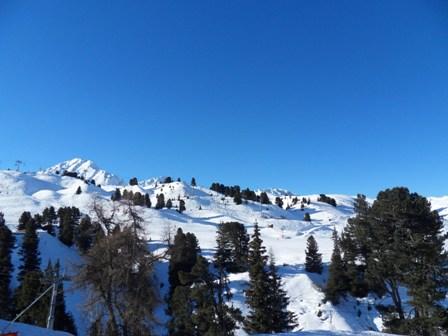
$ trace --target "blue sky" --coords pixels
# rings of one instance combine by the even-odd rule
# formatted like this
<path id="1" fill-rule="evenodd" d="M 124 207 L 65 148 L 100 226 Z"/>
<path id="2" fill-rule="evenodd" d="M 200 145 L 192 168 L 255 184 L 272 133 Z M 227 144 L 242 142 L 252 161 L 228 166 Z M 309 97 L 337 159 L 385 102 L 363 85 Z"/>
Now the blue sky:
<path id="1" fill-rule="evenodd" d="M 12 167 L 16 159 L 24 160 L 29 171 L 77 156 L 94 160 L 101 166 L 127 178 L 134 175 L 140 178 L 163 175 L 181 176 L 186 179 L 195 176 L 200 184 L 207 185 L 214 181 L 252 187 L 284 187 L 299 193 L 363 193 L 374 195 L 383 188 L 402 185 L 426 195 L 448 194 L 448 6 L 446 1 L 145 1 L 4 1 L 0 1 L 0 168 Z"/>

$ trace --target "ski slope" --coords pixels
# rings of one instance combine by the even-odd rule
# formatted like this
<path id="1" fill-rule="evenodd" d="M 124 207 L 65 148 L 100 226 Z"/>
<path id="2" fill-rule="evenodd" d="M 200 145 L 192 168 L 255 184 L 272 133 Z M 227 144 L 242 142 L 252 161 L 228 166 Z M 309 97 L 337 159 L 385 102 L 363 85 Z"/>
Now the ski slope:
<path id="1" fill-rule="evenodd" d="M 175 208 L 179 197 L 185 200 L 187 210 L 180 215 L 174 208 L 158 210 L 145 208 L 139 210 L 145 221 L 145 232 L 152 250 L 164 249 L 165 244 L 163 240 L 167 227 L 178 228 L 192 232 L 197 236 L 203 255 L 209 258 L 213 257 L 217 227 L 221 222 L 236 221 L 243 223 L 251 234 L 255 221 L 260 225 L 262 238 L 268 250 L 274 254 L 290 300 L 289 309 L 296 313 L 299 325 L 297 329 L 298 335 L 358 335 L 367 330 L 380 331 L 382 327 L 381 319 L 374 307 L 375 302 L 373 298 L 358 300 L 349 298 L 337 306 L 322 302 L 323 296 L 322 290 L 327 276 L 327 264 L 322 275 L 308 274 L 304 270 L 306 240 L 312 233 L 317 241 L 325 264 L 329 262 L 332 250 L 331 234 L 333 229 L 342 230 L 348 218 L 353 215 L 353 197 L 345 195 L 328 195 L 336 199 L 337 207 L 317 201 L 318 195 L 295 195 L 283 189 L 266 190 L 272 202 L 277 196 L 282 198 L 285 208 L 288 204 L 291 209 L 285 210 L 275 205 L 263 205 L 249 201 L 238 206 L 229 198 L 203 187 L 194 187 L 182 182 L 163 184 L 159 178 L 143 180 L 136 186 L 125 185 L 118 176 L 99 168 L 90 160 L 73 159 L 56 165 L 40 172 L 24 173 L 13 171 L 0 171 L 0 211 L 4 212 L 7 223 L 14 231 L 22 211 L 29 211 L 33 214 L 40 212 L 46 207 L 76 206 L 85 214 L 92 214 L 91 203 L 99 199 L 107 203 L 116 188 L 148 193 L 154 206 L 157 194 L 164 193 L 165 200 L 172 199 Z M 53 237 L 44 232 L 40 232 L 40 249 L 43 269 L 49 260 L 60 259 L 63 267 L 69 272 L 73 270 L 73 265 L 83 263 L 75 248 L 68 248 Z M 71 290 L 71 283 L 66 283 L 67 308 L 74 315 L 80 335 L 84 334 L 87 326 L 86 317 L 82 311 L 82 303 L 86 293 Z M 244 290 L 247 285 L 248 273 L 230 274 L 234 305 L 242 310 L 243 314 L 248 311 L 244 301 Z M 161 297 L 168 288 L 166 262 L 161 262 L 156 268 L 158 281 L 163 284 Z M 448 213 L 448 197 L 431 199 L 435 208 L 443 214 Z M 64 170 L 76 172 L 88 179 L 94 179 L 101 187 L 86 183 L 79 179 L 61 175 Z M 302 212 L 299 204 L 291 205 L 294 196 L 310 198 L 311 202 Z M 157 311 L 157 318 L 162 324 L 168 320 L 162 305 Z M 19 262 L 16 248 L 13 259 L 16 268 Z M 311 222 L 303 221 L 305 212 L 311 215 Z M 158 325 L 157 334 L 165 334 L 165 329 Z M 17 238 L 16 247 L 20 246 L 20 234 L 16 234 Z M 78 187 L 83 191 L 80 195 L 75 195 Z M 237 335 L 247 335 L 240 328 Z M 373 332 L 364 335 L 378 335 Z M 13 285 L 18 285 L 14 278 Z"/>

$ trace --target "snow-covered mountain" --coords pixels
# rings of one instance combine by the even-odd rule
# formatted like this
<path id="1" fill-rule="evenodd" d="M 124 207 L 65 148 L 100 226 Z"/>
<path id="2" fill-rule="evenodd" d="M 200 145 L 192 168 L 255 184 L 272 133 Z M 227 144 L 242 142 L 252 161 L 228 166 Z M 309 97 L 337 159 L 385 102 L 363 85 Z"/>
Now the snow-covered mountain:
<path id="1" fill-rule="evenodd" d="M 79 158 L 75 158 L 70 160 L 64 161 L 53 166 L 43 171 L 44 173 L 51 174 L 62 174 L 64 171 L 77 173 L 81 177 L 87 180 L 95 180 L 95 183 L 101 185 L 122 185 L 123 181 L 121 178 L 114 174 L 100 168 L 91 160 L 86 160 Z"/>
<path id="2" fill-rule="evenodd" d="M 175 208 L 178 204 L 179 197 L 185 200 L 187 210 L 181 214 L 174 209 L 140 208 L 140 212 L 146 223 L 145 229 L 151 248 L 159 248 L 164 246 L 163 238 L 167 225 L 192 232 L 197 236 L 204 255 L 211 258 L 216 244 L 215 240 L 218 223 L 229 221 L 237 221 L 243 223 L 251 233 L 255 220 L 260 225 L 263 242 L 274 254 L 288 294 L 291 300 L 289 308 L 298 316 L 299 330 L 310 332 L 303 335 L 354 335 L 369 330 L 381 330 L 381 319 L 378 312 L 372 308 L 376 302 L 371 298 L 357 300 L 350 298 L 337 306 L 322 302 L 323 296 L 322 289 L 327 276 L 326 266 L 322 275 L 310 274 L 304 271 L 306 239 L 313 233 L 318 243 L 325 263 L 330 260 L 333 244 L 330 236 L 333 229 L 342 230 L 349 217 L 353 215 L 353 197 L 346 195 L 329 195 L 337 201 L 336 207 L 317 201 L 318 195 L 295 195 L 277 188 L 267 191 L 272 203 L 277 196 L 283 198 L 284 208 L 274 205 L 264 205 L 250 201 L 237 206 L 232 199 L 200 186 L 193 187 L 183 182 L 161 183 L 160 179 L 145 180 L 134 186 L 124 185 L 120 178 L 99 168 L 90 160 L 73 159 L 61 163 L 41 172 L 33 173 L 23 173 L 12 171 L 0 171 L 0 211 L 4 212 L 7 223 L 14 231 L 20 214 L 24 211 L 38 213 L 48 206 L 77 206 L 84 214 L 91 214 L 91 205 L 98 197 L 108 203 L 116 187 L 148 194 L 153 205 L 156 201 L 156 195 L 164 193 L 166 199 L 171 199 Z M 39 246 L 44 267 L 49 259 L 59 258 L 66 267 L 80 259 L 75 248 L 68 248 L 54 237 L 42 232 Z M 74 315 L 80 334 L 84 334 L 86 322 L 81 310 L 84 295 L 78 291 L 67 291 L 67 307 Z M 230 275 L 230 284 L 234 297 L 234 305 L 247 313 L 244 296 L 248 278 L 247 273 Z M 448 197 L 431 198 L 434 208 L 444 214 L 448 213 Z M 166 264 L 162 263 L 156 268 L 157 276 L 165 291 L 168 287 Z M 77 173 L 87 179 L 94 179 L 101 187 L 86 183 L 80 179 L 61 175 L 64 170 Z M 300 202 L 294 204 L 294 197 L 310 199 L 310 204 L 305 204 L 302 210 Z M 162 305 L 157 313 L 160 321 L 167 321 Z M 310 213 L 311 222 L 304 221 L 304 213 Z M 19 260 L 16 249 L 13 263 L 18 266 Z M 237 335 L 246 335 L 244 331 L 239 330 Z M 163 335 L 165 330 L 161 328 L 157 333 Z M 75 193 L 79 186 L 82 194 Z"/>

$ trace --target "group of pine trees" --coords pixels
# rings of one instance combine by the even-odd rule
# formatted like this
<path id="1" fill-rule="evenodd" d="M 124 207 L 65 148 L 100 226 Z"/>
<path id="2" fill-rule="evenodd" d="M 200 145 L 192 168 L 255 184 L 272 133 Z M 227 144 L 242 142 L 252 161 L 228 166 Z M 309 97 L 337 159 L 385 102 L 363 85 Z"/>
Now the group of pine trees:
<path id="1" fill-rule="evenodd" d="M 125 200 L 131 201 L 133 205 L 142 206 L 149 208 L 151 208 L 152 204 L 149 196 L 146 192 L 143 196 L 143 194 L 139 192 L 135 192 L 124 189 L 123 193 L 121 193 L 120 189 L 117 187 L 115 191 L 110 198 L 114 201 L 118 201 Z M 165 197 L 163 193 L 159 193 L 161 194 L 156 195 L 156 203 L 153 207 L 158 210 L 165 208 L 170 209 L 173 207 L 173 200 L 171 199 L 165 200 Z M 179 197 L 178 200 L 177 210 L 181 213 L 185 211 L 186 209 L 185 201 Z M 193 177 L 193 182 L 195 182 Z"/>
<path id="2" fill-rule="evenodd" d="M 54 329 L 59 330 L 66 331 L 76 335 L 76 328 L 71 314 L 66 311 L 63 285 L 61 281 L 56 282 L 55 280 L 61 278 L 59 261 L 54 265 L 49 261 L 48 265 L 44 272 L 41 269 L 41 262 L 39 250 L 39 238 L 37 232 L 37 222 L 33 220 L 29 220 L 20 224 L 24 225 L 19 253 L 20 257 L 20 263 L 18 275 L 18 286 L 13 290 L 11 287 L 11 282 L 13 267 L 11 260 L 11 256 L 16 238 L 6 225 L 3 214 L 0 211 L 0 319 L 11 319 L 27 307 L 42 293 L 57 282 L 57 292 L 55 310 L 55 320 Z M 20 322 L 43 326 L 46 326 L 48 316 L 50 307 L 50 293 L 48 293 L 19 318 Z M 22 219 L 29 215 L 21 216 Z"/>
<path id="3" fill-rule="evenodd" d="M 335 199 L 324 194 L 320 194 L 317 200 L 318 202 L 322 202 L 326 203 L 335 207 L 337 206 L 336 200 Z"/>
<path id="4" fill-rule="evenodd" d="M 91 218 L 87 215 L 82 215 L 78 207 L 62 207 L 57 210 L 52 206 L 44 209 L 42 213 L 38 213 L 33 216 L 29 211 L 24 211 L 21 215 L 19 219 L 17 228 L 19 232 L 26 232 L 26 227 L 28 226 L 43 230 L 54 236 L 57 236 L 60 241 L 69 247 L 75 245 L 84 254 L 91 246 L 96 235 L 101 229 L 97 223 L 92 223 Z"/>
<path id="5" fill-rule="evenodd" d="M 258 195 L 252 190 L 248 188 L 241 190 L 240 186 L 237 185 L 233 186 L 226 186 L 220 183 L 212 183 L 210 189 L 214 191 L 224 195 L 228 197 L 232 197 L 236 205 L 242 204 L 243 200 L 246 201 L 251 201 L 258 202 L 262 204 L 272 204 L 266 192 L 262 192 Z"/>
<path id="6" fill-rule="evenodd" d="M 133 190 L 129 191 L 126 189 L 123 190 L 123 194 L 119 188 L 116 188 L 116 189 L 112 195 L 111 198 L 112 201 L 117 201 L 126 200 L 131 201 L 134 205 L 143 206 L 150 208 L 151 208 L 151 202 L 148 194 L 147 193 L 143 194 L 138 191 L 134 193 Z"/>
<path id="7" fill-rule="evenodd" d="M 412 335 L 439 335 L 442 329 L 446 330 L 447 313 L 441 302 L 446 297 L 448 281 L 447 269 L 448 261 L 444 246 L 443 222 L 436 211 L 431 210 L 431 206 L 427 199 L 402 187 L 398 187 L 380 192 L 371 207 L 363 194 L 358 196 L 355 202 L 356 217 L 351 218 L 340 236 L 335 231 L 334 238 L 334 248 L 329 269 L 329 276 L 325 292 L 326 298 L 336 304 L 347 293 L 360 298 L 371 292 L 379 296 L 388 295 L 392 301 L 390 305 L 378 307 L 382 313 L 385 326 L 389 332 Z M 407 290 L 409 306 L 405 307 L 403 295 L 403 289 Z"/>
<path id="8" fill-rule="evenodd" d="M 217 237 L 217 248 L 211 265 L 201 254 L 198 242 L 194 234 L 178 229 L 173 245 L 170 250 L 169 277 L 170 288 L 168 300 L 168 310 L 172 318 L 169 325 L 170 335 L 232 335 L 241 322 L 248 333 L 269 333 L 289 331 L 296 326 L 296 317 L 287 308 L 289 301 L 276 268 L 273 257 L 268 258 L 260 236 L 260 231 L 256 223 L 251 241 L 243 224 L 235 222 L 229 222 L 220 224 Z M 243 318 L 239 310 L 228 304 L 232 296 L 228 284 L 228 273 L 245 272 L 249 271 L 250 279 L 246 297 L 250 310 L 247 317 Z"/>

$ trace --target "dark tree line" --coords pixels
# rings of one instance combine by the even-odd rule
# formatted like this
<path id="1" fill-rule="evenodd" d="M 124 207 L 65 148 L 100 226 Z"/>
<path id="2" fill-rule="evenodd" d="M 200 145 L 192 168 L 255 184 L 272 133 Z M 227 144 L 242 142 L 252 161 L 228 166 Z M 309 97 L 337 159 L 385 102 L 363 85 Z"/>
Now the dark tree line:
<path id="1" fill-rule="evenodd" d="M 324 194 L 320 194 L 317 200 L 318 202 L 322 202 L 326 203 L 335 207 L 337 206 L 336 201 L 335 199 L 328 196 Z"/>
<path id="2" fill-rule="evenodd" d="M 134 205 L 148 207 L 146 208 L 151 208 L 151 202 L 148 194 L 147 193 L 143 194 L 142 193 L 138 191 L 134 193 L 131 189 L 131 192 L 126 189 L 124 189 L 122 194 L 119 188 L 116 188 L 116 189 L 112 195 L 111 198 L 112 201 L 119 201 L 124 200 L 131 201 Z"/>
<path id="3" fill-rule="evenodd" d="M 258 202 L 264 204 L 272 204 L 266 192 L 262 192 L 258 195 L 252 190 L 248 188 L 241 190 L 240 186 L 237 185 L 233 186 L 226 186 L 222 184 L 218 183 L 212 183 L 210 189 L 214 191 L 224 195 L 228 197 L 233 197 L 235 204 L 241 204 L 242 200 Z"/>

